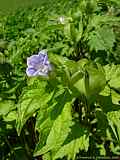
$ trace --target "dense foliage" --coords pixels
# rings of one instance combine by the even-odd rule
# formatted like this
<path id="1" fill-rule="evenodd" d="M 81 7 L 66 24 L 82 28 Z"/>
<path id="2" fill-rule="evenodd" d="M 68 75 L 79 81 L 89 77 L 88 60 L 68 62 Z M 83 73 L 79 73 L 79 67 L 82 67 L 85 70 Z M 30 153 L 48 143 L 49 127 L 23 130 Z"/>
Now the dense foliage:
<path id="1" fill-rule="evenodd" d="M 69 160 L 80 159 L 80 157 L 91 157 L 114 156 L 120 155 L 120 27 L 120 2 L 117 0 L 75 0 L 67 1 L 56 1 L 56 3 L 46 3 L 39 8 L 32 8 L 20 9 L 10 15 L 0 16 L 0 160 L 19 160 L 41 159 L 46 160 L 67 159 Z M 36 54 L 43 49 L 47 50 L 49 60 L 52 66 L 52 70 L 47 77 L 38 76 L 29 78 L 26 74 L 27 63 L 27 57 Z"/>

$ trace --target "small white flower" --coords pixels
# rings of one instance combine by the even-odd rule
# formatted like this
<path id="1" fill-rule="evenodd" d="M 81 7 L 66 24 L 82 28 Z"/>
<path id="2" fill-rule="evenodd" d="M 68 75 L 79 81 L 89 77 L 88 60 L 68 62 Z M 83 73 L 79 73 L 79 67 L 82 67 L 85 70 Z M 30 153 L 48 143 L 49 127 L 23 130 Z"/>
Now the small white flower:
<path id="1" fill-rule="evenodd" d="M 62 24 L 64 24 L 65 20 L 66 19 L 62 16 L 60 17 L 59 18 L 59 22 Z"/>

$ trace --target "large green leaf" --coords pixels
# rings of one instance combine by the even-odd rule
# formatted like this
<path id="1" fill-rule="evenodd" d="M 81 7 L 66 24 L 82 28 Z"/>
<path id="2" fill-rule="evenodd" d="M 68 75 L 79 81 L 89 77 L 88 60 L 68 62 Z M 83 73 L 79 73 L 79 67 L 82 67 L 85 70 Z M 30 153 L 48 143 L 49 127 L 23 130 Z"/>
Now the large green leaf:
<path id="1" fill-rule="evenodd" d="M 38 144 L 37 144 L 35 149 L 35 153 L 45 146 L 47 138 L 49 134 L 53 124 L 54 120 L 51 119 L 51 115 L 50 117 L 52 111 L 55 104 L 54 104 L 50 106 L 46 105 L 46 107 L 42 109 L 41 108 L 37 116 L 36 121 L 36 130 L 40 133 L 39 140 Z"/>
<path id="2" fill-rule="evenodd" d="M 104 112 L 107 112 L 116 110 L 120 109 L 120 91 L 119 93 L 120 89 L 120 70 L 119 72 L 120 66 L 118 65 L 106 65 L 105 67 L 104 65 L 105 72 L 107 83 L 104 89 L 100 92 L 100 96 L 98 96 L 98 99 L 97 99 Z"/>
<path id="3" fill-rule="evenodd" d="M 115 40 L 115 36 L 113 30 L 107 26 L 104 26 L 94 31 L 90 32 L 89 38 L 89 42 L 88 43 L 91 49 L 92 50 L 96 50 L 96 51 L 100 50 L 104 50 L 106 51 L 111 50 L 114 45 Z"/>
<path id="4" fill-rule="evenodd" d="M 118 65 L 114 65 L 114 64 L 112 65 L 107 65 L 104 67 L 106 75 L 107 84 L 103 91 L 99 94 L 101 95 L 97 97 L 97 99 L 98 103 L 102 109 L 103 113 L 104 123 L 105 121 L 108 123 L 109 127 L 109 130 L 107 126 L 106 125 L 107 132 L 108 133 L 109 131 L 109 134 L 107 135 L 109 139 L 112 139 L 118 143 L 120 142 L 120 132 L 119 128 L 120 128 L 119 124 L 120 114 L 120 103 L 119 105 L 120 99 L 120 91 L 119 93 L 120 85 L 120 70 L 119 72 L 120 66 Z M 107 121 L 106 121 L 106 119 L 107 117 Z M 100 121 L 102 122 L 102 120 Z"/>
<path id="5" fill-rule="evenodd" d="M 46 93 L 46 81 L 44 81 L 36 80 L 32 82 L 34 83 L 30 85 L 26 91 L 24 91 L 23 95 L 21 97 L 21 99 L 20 99 L 18 104 L 17 105 L 18 112 L 17 125 L 17 131 L 19 135 L 20 133 L 22 128 L 28 119 L 39 109 L 45 105 L 46 105 L 46 104 L 49 100 L 51 97 L 51 93 L 50 95 L 47 91 Z"/>
<path id="6" fill-rule="evenodd" d="M 50 103 L 48 103 L 48 107 L 50 108 L 45 109 L 44 112 L 38 115 L 39 116 L 37 120 L 37 127 L 40 133 L 40 141 L 38 145 L 36 147 L 34 155 L 36 156 L 39 155 L 43 154 L 51 150 L 56 149 L 61 146 L 64 141 L 69 133 L 72 120 L 71 111 L 71 99 L 68 91 L 66 90 L 64 90 L 60 93 L 56 93 L 52 104 Z M 45 143 L 46 141 L 46 145 Z"/>
<path id="7" fill-rule="evenodd" d="M 69 103 L 67 104 L 66 104 L 62 112 L 54 122 L 48 137 L 46 142 L 46 146 L 41 149 L 42 150 L 37 153 L 42 154 L 43 154 L 49 151 L 50 150 L 57 150 L 57 148 L 59 148 L 62 144 L 68 135 L 68 134 L 70 131 L 70 126 L 72 125 L 71 121 L 72 123 L 71 118 L 72 118 L 71 115 L 71 107 Z"/>
<path id="8" fill-rule="evenodd" d="M 62 112 L 54 122 L 53 126 L 52 127 L 51 131 L 49 135 L 46 143 L 48 143 L 46 144 L 52 147 L 50 148 L 56 148 L 60 146 L 64 141 L 70 130 L 70 126 L 72 125 L 72 121 L 71 108 L 71 103 L 69 102 L 67 102 L 64 107 Z"/>
<path id="9" fill-rule="evenodd" d="M 84 150 L 87 151 L 89 146 L 89 135 L 86 129 L 81 126 L 78 122 L 75 122 L 73 126 L 71 128 L 71 132 L 69 132 L 69 134 L 65 141 L 64 142 L 62 146 L 57 152 L 55 155 L 54 159 L 55 157 L 55 159 L 59 158 L 63 158 L 63 157 L 67 156 L 68 160 L 75 160 L 76 154 L 79 153 L 80 150 Z"/>
<path id="10" fill-rule="evenodd" d="M 106 75 L 106 78 L 111 88 L 113 88 L 119 90 L 120 88 L 120 65 L 116 65 L 112 64 L 113 65 L 107 65 L 104 67 Z"/>
<path id="11" fill-rule="evenodd" d="M 92 98 L 98 94 L 99 94 L 100 91 L 104 89 L 106 81 L 104 72 L 101 66 L 99 64 L 97 67 L 91 64 L 87 65 L 83 68 L 85 68 L 85 72 L 83 78 L 82 78 L 75 83 L 74 86 L 80 93 L 85 95 L 89 100 Z"/>
<path id="12" fill-rule="evenodd" d="M 111 98 L 111 100 L 109 102 L 112 100 L 111 104 L 114 103 L 112 104 L 120 105 L 119 101 L 120 103 L 120 65 L 116 65 L 112 64 L 113 65 L 107 65 L 104 67 L 105 71 L 106 78 L 107 82 L 108 83 L 104 89 L 100 94 L 104 96 L 110 96 Z M 108 106 L 106 103 L 106 107 Z"/>

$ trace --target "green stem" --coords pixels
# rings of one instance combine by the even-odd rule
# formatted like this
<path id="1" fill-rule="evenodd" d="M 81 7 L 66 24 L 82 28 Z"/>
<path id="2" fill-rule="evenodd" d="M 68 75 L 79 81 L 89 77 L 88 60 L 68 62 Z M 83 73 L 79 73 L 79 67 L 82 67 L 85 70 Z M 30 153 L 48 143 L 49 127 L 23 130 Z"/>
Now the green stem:
<path id="1" fill-rule="evenodd" d="M 15 157 L 15 152 L 8 140 L 6 136 L 5 138 L 5 141 L 10 149 L 10 154 L 12 155 L 13 153 Z"/>
<path id="2" fill-rule="evenodd" d="M 25 134 L 25 132 L 23 132 L 23 133 L 22 137 L 23 135 L 24 145 L 28 159 L 31 160 L 32 158 L 31 152 L 28 145 L 26 141 Z"/>

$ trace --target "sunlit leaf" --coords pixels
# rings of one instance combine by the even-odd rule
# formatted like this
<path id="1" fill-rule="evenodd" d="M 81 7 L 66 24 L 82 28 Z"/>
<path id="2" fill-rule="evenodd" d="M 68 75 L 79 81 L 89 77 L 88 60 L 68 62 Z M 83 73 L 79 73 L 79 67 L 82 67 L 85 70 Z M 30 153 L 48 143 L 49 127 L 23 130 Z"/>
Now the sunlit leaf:
<path id="1" fill-rule="evenodd" d="M 37 84 L 36 82 L 32 85 L 30 86 L 31 88 L 25 91 L 22 96 L 18 104 L 17 105 L 18 112 L 17 125 L 17 130 L 19 135 L 20 133 L 22 128 L 28 119 L 32 116 L 33 116 L 34 113 L 46 104 L 49 100 L 51 96 L 51 94 L 49 95 L 50 94 L 46 92 L 45 89 L 46 82 L 42 81 L 37 81 Z"/>
<path id="2" fill-rule="evenodd" d="M 15 106 L 14 101 L 8 100 L 4 100 L 6 101 L 0 101 L 0 115 L 7 115 L 11 110 L 15 109 Z"/>
<path id="3" fill-rule="evenodd" d="M 55 159 L 60 158 L 62 158 L 66 156 L 68 157 L 68 160 L 72 159 L 73 160 L 75 159 L 77 153 L 79 153 L 79 150 L 83 150 L 87 151 L 89 146 L 89 135 L 86 129 L 82 128 L 78 123 L 76 123 L 72 126 L 71 131 L 68 136 L 61 148 L 59 149 L 55 155 Z"/>
<path id="4" fill-rule="evenodd" d="M 88 43 L 91 49 L 92 50 L 97 50 L 95 51 L 104 50 L 106 51 L 111 50 L 114 45 L 115 41 L 115 36 L 113 30 L 107 26 L 104 26 L 95 31 L 91 32 L 90 31 L 89 41 Z"/>

